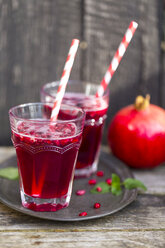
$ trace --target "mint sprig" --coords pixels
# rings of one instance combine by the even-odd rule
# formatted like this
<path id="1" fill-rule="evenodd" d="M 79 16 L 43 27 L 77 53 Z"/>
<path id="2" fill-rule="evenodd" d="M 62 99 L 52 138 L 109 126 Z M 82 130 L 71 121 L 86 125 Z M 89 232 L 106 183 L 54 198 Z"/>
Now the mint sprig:
<path id="1" fill-rule="evenodd" d="M 147 190 L 146 186 L 140 181 L 136 179 L 131 178 L 127 178 L 123 183 L 125 187 L 125 188 L 131 190 L 129 189 L 140 188 L 145 191 Z"/>
<path id="2" fill-rule="evenodd" d="M 113 173 L 112 176 L 111 190 L 112 194 L 116 195 L 117 196 L 122 194 L 121 184 L 119 176 Z"/>
<path id="3" fill-rule="evenodd" d="M 18 169 L 14 167 L 6 167 L 8 168 L 4 168 L 0 169 L 0 177 L 5 178 L 10 180 L 14 180 L 18 179 Z"/>
<path id="4" fill-rule="evenodd" d="M 122 186 L 129 190 L 137 188 L 139 188 L 145 191 L 147 190 L 146 186 L 140 181 L 136 179 L 132 178 L 129 178 L 125 179 L 123 183 L 121 182 L 120 178 L 117 174 L 113 173 L 112 176 L 112 181 L 111 185 L 110 185 L 105 182 L 100 182 L 95 185 L 91 190 L 90 192 L 94 194 L 102 194 L 111 192 L 113 195 L 118 196 L 122 194 Z M 101 187 L 102 191 L 99 191 L 98 193 L 97 188 L 100 187 Z"/>

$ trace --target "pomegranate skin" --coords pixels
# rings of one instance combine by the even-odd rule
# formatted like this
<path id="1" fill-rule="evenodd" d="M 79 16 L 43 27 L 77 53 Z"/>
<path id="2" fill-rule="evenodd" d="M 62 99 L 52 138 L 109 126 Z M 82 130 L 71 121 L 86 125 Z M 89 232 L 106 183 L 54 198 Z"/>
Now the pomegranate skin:
<path id="1" fill-rule="evenodd" d="M 145 110 L 136 110 L 133 104 L 121 109 L 114 117 L 109 126 L 108 133 L 108 142 L 111 149 L 114 155 L 131 167 L 143 169 L 150 168 L 157 166 L 161 163 L 165 161 L 165 110 L 151 103 Z"/>

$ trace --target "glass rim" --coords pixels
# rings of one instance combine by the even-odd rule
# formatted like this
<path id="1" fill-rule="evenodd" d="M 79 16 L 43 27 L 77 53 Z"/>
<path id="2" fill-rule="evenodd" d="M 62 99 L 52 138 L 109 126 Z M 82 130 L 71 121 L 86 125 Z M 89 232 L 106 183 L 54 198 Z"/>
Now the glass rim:
<path id="1" fill-rule="evenodd" d="M 45 91 L 45 88 L 50 85 L 51 87 L 51 85 L 55 86 L 57 85 L 58 87 L 60 80 L 58 80 L 56 81 L 48 82 L 44 84 L 41 88 L 41 93 L 45 95 L 46 96 L 48 96 L 54 99 L 54 96 L 49 93 Z M 81 82 L 86 83 L 90 83 L 88 84 L 94 85 L 99 87 L 100 85 L 101 84 L 92 83 L 87 81 L 81 80 L 69 80 L 68 83 L 70 82 L 71 83 Z M 101 99 L 109 95 L 109 89 L 107 86 L 107 88 L 104 92 L 103 96 L 98 96 L 97 99 Z M 94 97 L 96 95 L 89 95 Z"/>
<path id="2" fill-rule="evenodd" d="M 15 114 L 12 112 L 16 109 L 21 108 L 32 105 L 44 105 L 51 106 L 54 104 L 50 103 L 34 102 L 30 103 L 26 103 L 15 106 L 10 108 L 8 112 L 9 113 L 9 117 L 12 117 L 19 121 L 23 121 L 36 123 L 40 123 L 44 124 L 49 123 L 67 123 L 73 121 L 73 122 L 78 121 L 85 119 L 85 112 L 82 108 L 75 106 L 67 104 L 61 104 L 62 107 L 67 106 L 70 108 L 68 109 L 72 108 L 80 111 L 82 114 L 81 116 L 71 119 L 65 120 L 61 120 L 51 121 L 49 118 L 48 120 L 46 119 L 41 120 L 35 119 L 28 119 L 20 117 L 19 117 Z"/>

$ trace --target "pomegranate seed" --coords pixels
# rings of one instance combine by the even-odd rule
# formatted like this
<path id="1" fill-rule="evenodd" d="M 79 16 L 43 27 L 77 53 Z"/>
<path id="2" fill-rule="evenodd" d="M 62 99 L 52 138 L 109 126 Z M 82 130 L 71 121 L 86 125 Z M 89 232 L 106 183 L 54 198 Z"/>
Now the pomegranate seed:
<path id="1" fill-rule="evenodd" d="M 86 216 L 87 214 L 87 212 L 82 212 L 78 215 L 81 216 Z"/>
<path id="2" fill-rule="evenodd" d="M 94 179 L 90 179 L 88 182 L 88 184 L 92 185 L 96 184 L 96 180 Z"/>
<path id="3" fill-rule="evenodd" d="M 84 190 L 77 190 L 76 194 L 80 196 L 85 194 L 87 192 Z"/>
<path id="4" fill-rule="evenodd" d="M 97 171 L 97 176 L 101 177 L 104 176 L 104 172 L 102 171 Z"/>
<path id="5" fill-rule="evenodd" d="M 111 185 L 112 181 L 112 179 L 108 178 L 106 181 L 107 184 Z"/>
<path id="6" fill-rule="evenodd" d="M 94 209 L 95 208 L 97 209 L 101 207 L 101 204 L 99 203 L 95 203 L 94 205 Z"/>
<path id="7" fill-rule="evenodd" d="M 102 189 L 101 187 L 97 187 L 96 189 L 99 193 L 100 191 L 101 193 Z"/>

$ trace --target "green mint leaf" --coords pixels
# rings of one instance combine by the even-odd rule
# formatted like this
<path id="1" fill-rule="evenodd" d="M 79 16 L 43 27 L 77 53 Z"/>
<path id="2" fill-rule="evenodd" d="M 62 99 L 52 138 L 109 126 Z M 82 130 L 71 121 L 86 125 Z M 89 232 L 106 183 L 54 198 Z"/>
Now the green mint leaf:
<path id="1" fill-rule="evenodd" d="M 122 194 L 122 190 L 120 184 L 115 184 L 111 185 L 111 190 L 112 194 L 118 196 Z"/>
<path id="2" fill-rule="evenodd" d="M 14 167 L 6 167 L 8 168 L 4 168 L 0 169 L 0 177 L 2 177 L 10 180 L 14 180 L 18 179 L 18 169 Z"/>
<path id="3" fill-rule="evenodd" d="M 119 184 L 120 186 L 121 181 L 120 183 L 120 178 L 117 174 L 113 173 L 112 176 L 112 185 L 115 184 Z"/>
<path id="4" fill-rule="evenodd" d="M 130 189 L 139 188 L 143 189 L 145 192 L 147 190 L 146 186 L 140 181 L 136 179 L 131 178 L 127 178 L 123 183 L 126 189 Z"/>
<path id="5" fill-rule="evenodd" d="M 110 185 L 109 185 L 105 182 L 100 182 L 94 186 L 90 191 L 91 193 L 96 194 L 102 194 L 110 192 L 110 187 L 111 189 Z M 97 189 L 97 187 L 101 187 L 102 191 L 98 192 Z"/>
<path id="6" fill-rule="evenodd" d="M 121 186 L 120 177 L 117 175 L 113 173 L 112 176 L 111 190 L 112 194 L 113 194 L 117 196 L 121 195 L 122 191 Z"/>

